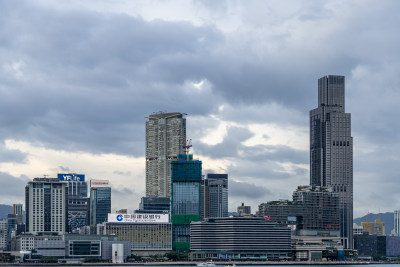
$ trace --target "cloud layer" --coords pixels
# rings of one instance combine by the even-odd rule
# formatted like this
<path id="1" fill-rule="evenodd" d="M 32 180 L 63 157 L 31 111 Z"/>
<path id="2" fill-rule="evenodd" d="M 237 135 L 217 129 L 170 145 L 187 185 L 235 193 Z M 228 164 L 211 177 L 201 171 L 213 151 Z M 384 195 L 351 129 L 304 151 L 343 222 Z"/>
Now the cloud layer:
<path id="1" fill-rule="evenodd" d="M 297 185 L 309 183 L 308 112 L 317 106 L 317 78 L 327 74 L 346 75 L 346 110 L 351 113 L 354 141 L 354 193 L 356 215 L 398 208 L 400 204 L 395 196 L 398 185 L 400 137 L 397 121 L 400 77 L 399 34 L 400 19 L 395 12 L 400 6 L 398 1 L 298 1 L 290 4 L 279 1 L 112 1 L 96 1 L 96 5 L 79 1 L 59 2 L 43 0 L 39 1 L 4 1 L 0 3 L 0 138 L 0 167 L 3 175 L 0 181 L 3 188 L 29 178 L 65 170 L 83 170 L 89 177 L 110 179 L 119 197 L 113 198 L 115 208 L 123 205 L 122 196 L 129 199 L 134 209 L 144 190 L 144 118 L 156 111 L 176 111 L 188 113 L 188 137 L 193 139 L 194 151 L 204 161 L 204 172 L 228 172 L 231 179 L 230 211 L 242 202 L 249 202 L 255 210 L 258 203 L 279 198 L 289 198 Z M 114 162 L 113 156 L 132 166 L 126 168 Z M 104 164 L 108 159 L 117 165 Z M 2 202 L 11 200 L 5 197 Z"/>

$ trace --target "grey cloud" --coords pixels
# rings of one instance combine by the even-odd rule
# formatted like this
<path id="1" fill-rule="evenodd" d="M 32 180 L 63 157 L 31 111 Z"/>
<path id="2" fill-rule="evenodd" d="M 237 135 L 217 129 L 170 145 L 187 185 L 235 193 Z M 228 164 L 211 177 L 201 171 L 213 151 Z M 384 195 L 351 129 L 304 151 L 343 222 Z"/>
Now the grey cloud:
<path id="1" fill-rule="evenodd" d="M 115 174 L 125 176 L 130 176 L 131 174 L 131 172 L 129 171 L 123 172 L 125 171 L 119 171 L 117 170 L 113 172 Z"/>
<path id="2" fill-rule="evenodd" d="M 25 193 L 24 189 L 30 179 L 29 178 L 25 176 L 15 177 L 7 173 L 1 172 L 0 173 L 0 194 L 2 198 L 2 203 L 4 204 L 23 203 L 25 199 Z"/>
<path id="3" fill-rule="evenodd" d="M 258 199 L 272 194 L 268 189 L 262 186 L 244 182 L 237 182 L 233 180 L 229 180 L 229 196 L 231 197 L 238 198 L 240 197 L 246 199 Z"/>
<path id="4" fill-rule="evenodd" d="M 18 150 L 12 149 L 8 149 L 5 145 L 5 144 L 0 142 L 0 162 L 9 162 L 22 163 L 26 162 L 27 158 L 27 154 L 22 152 Z"/>

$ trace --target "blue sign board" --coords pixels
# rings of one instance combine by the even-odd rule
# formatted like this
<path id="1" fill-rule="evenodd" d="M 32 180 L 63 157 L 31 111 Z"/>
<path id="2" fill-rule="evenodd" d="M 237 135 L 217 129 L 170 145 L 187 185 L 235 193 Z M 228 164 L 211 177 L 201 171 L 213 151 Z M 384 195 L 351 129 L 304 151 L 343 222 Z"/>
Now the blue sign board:
<path id="1" fill-rule="evenodd" d="M 85 181 L 85 175 L 83 174 L 58 174 L 58 179 L 61 181 L 76 181 L 81 182 Z"/>

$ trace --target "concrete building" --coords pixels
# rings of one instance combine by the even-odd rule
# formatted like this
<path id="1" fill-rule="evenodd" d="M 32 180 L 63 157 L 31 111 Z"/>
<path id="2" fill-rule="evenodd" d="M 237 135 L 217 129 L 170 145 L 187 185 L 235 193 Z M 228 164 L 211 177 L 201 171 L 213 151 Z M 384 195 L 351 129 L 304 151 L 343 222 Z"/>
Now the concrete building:
<path id="1" fill-rule="evenodd" d="M 207 218 L 228 217 L 228 174 L 207 174 L 206 178 L 202 182 L 202 198 L 201 196 L 202 204 L 202 213 L 201 218 Z"/>
<path id="2" fill-rule="evenodd" d="M 339 193 L 340 203 L 340 227 L 341 235 L 345 248 L 351 248 L 353 243 L 352 241 L 353 207 L 353 139 L 351 135 L 351 113 L 345 113 L 345 76 L 329 75 L 318 79 L 318 107 L 310 111 L 310 182 L 312 186 L 332 187 L 334 192 Z"/>
<path id="3" fill-rule="evenodd" d="M 400 236 L 400 210 L 395 210 L 394 213 L 394 236 Z"/>
<path id="4" fill-rule="evenodd" d="M 100 224 L 106 221 L 109 213 L 111 213 L 111 188 L 108 180 L 96 180 L 92 179 L 90 182 L 90 224 Z"/>
<path id="5" fill-rule="evenodd" d="M 57 178 L 35 178 L 29 182 L 25 189 L 26 213 L 26 231 L 33 234 L 50 234 L 55 233 L 61 235 L 65 233 L 67 229 L 68 220 L 67 213 L 67 207 L 68 200 L 67 183 L 61 181 Z"/>
<path id="6" fill-rule="evenodd" d="M 68 183 L 68 214 L 67 212 L 68 220 L 68 232 L 72 232 L 85 226 L 90 223 L 89 216 L 90 208 L 89 204 L 88 189 L 87 183 L 85 180 L 85 175 L 79 174 L 70 173 L 68 174 L 58 174 L 58 178 L 60 181 L 64 181 Z"/>
<path id="7" fill-rule="evenodd" d="M 171 197 L 171 161 L 175 161 L 177 159 L 177 155 L 183 153 L 183 146 L 186 141 L 186 124 L 185 113 L 159 113 L 153 114 L 147 117 L 146 126 L 146 197 Z"/>
<path id="8" fill-rule="evenodd" d="M 7 248 L 7 220 L 5 219 L 0 219 L 0 250 L 6 250 Z"/>
<path id="9" fill-rule="evenodd" d="M 36 243 L 36 248 L 37 254 L 38 254 L 44 257 L 55 257 L 59 258 L 60 257 L 64 258 L 65 256 L 65 241 L 61 239 L 59 240 L 38 240 Z"/>
<path id="10" fill-rule="evenodd" d="M 355 223 L 353 223 L 353 236 L 356 235 L 362 235 L 363 233 L 363 227 Z"/>
<path id="11" fill-rule="evenodd" d="M 243 202 L 240 207 L 239 205 L 237 208 L 237 216 L 239 216 L 239 217 L 251 215 L 251 206 L 245 206 Z"/>
<path id="12" fill-rule="evenodd" d="M 291 241 L 290 228 L 265 221 L 263 218 L 253 217 L 230 217 L 226 218 L 212 218 L 204 220 L 200 222 L 191 222 L 191 238 L 190 242 L 191 254 L 191 259 L 196 260 L 214 259 L 245 260 L 287 260 L 291 251 Z"/>
<path id="13" fill-rule="evenodd" d="M 299 186 L 293 194 L 293 201 L 303 206 L 303 228 L 305 236 L 310 231 L 339 231 L 340 229 L 339 199 L 339 195 L 333 191 L 332 187 L 308 186 Z M 297 235 L 304 235 L 301 232 Z"/>
<path id="14" fill-rule="evenodd" d="M 138 255 L 147 256 L 154 254 L 162 254 L 172 250 L 172 225 L 170 221 L 169 214 L 149 214 L 128 214 L 124 215 L 120 214 L 109 214 L 108 222 L 104 223 L 104 234 L 117 236 L 119 240 L 130 242 L 130 248 L 133 253 Z"/>
<path id="15" fill-rule="evenodd" d="M 186 251 L 190 249 L 190 223 L 193 221 L 199 221 L 201 214 L 201 192 L 202 170 L 202 162 L 198 160 L 194 160 L 192 154 L 179 154 L 177 161 L 171 161 L 171 180 L 172 184 L 171 209 L 171 214 L 173 229 L 173 250 Z"/>

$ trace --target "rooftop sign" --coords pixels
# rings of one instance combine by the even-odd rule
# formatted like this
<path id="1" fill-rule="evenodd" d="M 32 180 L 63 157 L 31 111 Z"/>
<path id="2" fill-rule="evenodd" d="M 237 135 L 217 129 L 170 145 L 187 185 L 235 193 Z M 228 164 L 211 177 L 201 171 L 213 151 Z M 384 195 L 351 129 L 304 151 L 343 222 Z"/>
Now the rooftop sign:
<path id="1" fill-rule="evenodd" d="M 169 214 L 121 214 L 109 213 L 108 216 L 108 222 L 133 223 L 169 223 Z"/>
<path id="2" fill-rule="evenodd" d="M 81 182 L 85 181 L 85 175 L 83 174 L 58 174 L 58 179 L 61 181 L 76 181 Z"/>

